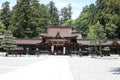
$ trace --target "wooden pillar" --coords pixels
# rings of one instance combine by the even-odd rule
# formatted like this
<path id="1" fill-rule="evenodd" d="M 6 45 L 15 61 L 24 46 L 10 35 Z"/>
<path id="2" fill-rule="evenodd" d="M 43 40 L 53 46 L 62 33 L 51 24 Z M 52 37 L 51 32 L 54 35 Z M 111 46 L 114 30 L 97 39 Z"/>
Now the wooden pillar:
<path id="1" fill-rule="evenodd" d="M 51 54 L 54 54 L 54 45 L 52 45 L 51 48 Z"/>
<path id="2" fill-rule="evenodd" d="M 28 55 L 29 49 L 27 46 L 26 50 L 26 52 L 27 50 L 26 55 Z"/>
<path id="3" fill-rule="evenodd" d="M 63 47 L 63 55 L 67 54 L 66 53 L 66 47 Z"/>

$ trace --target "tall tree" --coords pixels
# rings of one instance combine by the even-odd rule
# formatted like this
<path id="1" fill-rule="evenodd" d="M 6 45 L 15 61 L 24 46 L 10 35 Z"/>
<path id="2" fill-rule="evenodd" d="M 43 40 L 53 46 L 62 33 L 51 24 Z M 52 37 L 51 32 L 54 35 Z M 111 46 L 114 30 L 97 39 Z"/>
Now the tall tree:
<path id="1" fill-rule="evenodd" d="M 12 14 L 13 19 L 12 23 L 14 24 L 12 25 L 13 27 L 14 32 L 13 30 L 14 36 L 18 37 L 22 37 L 20 38 L 25 37 L 27 38 L 28 36 L 29 38 L 32 33 L 31 27 L 29 26 L 31 26 L 30 21 L 30 17 L 31 13 L 30 15 L 31 9 L 30 0 L 19 0 L 15 6 L 13 8 L 13 13 L 12 11 L 13 16 Z"/>
<path id="2" fill-rule="evenodd" d="M 17 46 L 16 46 L 14 37 L 13 36 L 11 31 L 10 30 L 6 30 L 4 33 L 4 37 L 1 43 L 1 48 L 2 48 L 7 51 L 6 56 L 8 55 L 8 51 L 13 50 L 15 50 Z"/>
<path id="3" fill-rule="evenodd" d="M 89 25 L 93 25 L 97 23 L 99 21 L 101 25 L 103 25 L 106 34 L 108 39 L 119 38 L 120 38 L 120 21 L 119 23 L 120 19 L 120 1 L 118 0 L 108 0 L 110 1 L 102 0 L 97 0 L 95 4 L 91 4 L 84 7 L 83 10 L 80 15 L 75 21 L 75 25 L 79 31 L 82 31 L 80 32 L 84 35 L 82 36 L 86 36 L 89 28 Z"/>
<path id="4" fill-rule="evenodd" d="M 2 21 L 5 27 L 5 29 L 8 29 L 10 25 L 10 16 L 11 18 L 10 9 L 9 3 L 10 5 L 10 3 L 6 1 L 7 2 L 2 3 L 1 15 Z"/>
<path id="5" fill-rule="evenodd" d="M 68 4 L 67 9 L 68 7 L 68 14 L 67 12 L 68 15 L 68 19 L 71 19 L 72 17 L 72 8 L 71 4 Z"/>
<path id="6" fill-rule="evenodd" d="M 118 4 L 120 4 L 119 0 L 108 0 L 110 1 L 102 0 L 97 0 L 96 3 L 97 8 L 98 8 L 97 12 L 96 19 L 98 19 L 102 25 L 106 28 L 107 37 L 111 39 L 114 38 L 120 38 L 119 36 L 120 30 L 119 32 L 120 26 L 119 24 L 120 22 L 118 22 L 120 19 L 119 14 L 120 16 L 120 5 Z M 111 37 L 112 34 L 113 37 Z M 109 34 L 107 33 L 110 32 Z"/>
<path id="7" fill-rule="evenodd" d="M 31 36 L 31 37 L 34 36 L 32 37 L 37 36 L 41 33 L 39 32 L 43 32 L 46 28 L 48 24 L 49 20 L 47 19 L 49 19 L 49 15 L 47 6 L 43 5 L 45 4 L 40 4 L 38 0 L 31 0 L 31 5 L 32 3 L 31 8 L 31 18 L 30 16 L 31 24 L 33 32 Z"/>
<path id="8" fill-rule="evenodd" d="M 49 20 L 50 18 L 50 25 L 58 25 L 59 21 L 59 16 L 57 7 L 56 7 L 54 2 L 52 1 L 51 0 L 47 6 L 48 6 L 48 9 L 50 17 Z"/>
<path id="9" fill-rule="evenodd" d="M 89 24 L 90 20 L 89 22 L 90 14 L 89 12 L 82 12 L 80 16 L 76 19 L 74 25 L 75 25 L 77 30 L 83 35 L 84 38 L 85 36 L 86 38 L 87 34 L 89 28 L 90 22 Z"/>
<path id="10" fill-rule="evenodd" d="M 62 8 L 60 14 L 60 25 L 64 24 L 64 22 L 72 18 L 72 9 L 71 4 L 66 5 L 68 6 Z"/>
<path id="11" fill-rule="evenodd" d="M 29 38 L 38 36 L 40 32 L 41 32 L 46 29 L 46 25 L 47 26 L 49 21 L 48 20 L 48 10 L 46 6 L 42 4 L 40 4 L 38 0 L 18 0 L 16 5 L 13 7 L 12 14 L 12 32 L 13 32 L 15 37 L 25 38 Z"/>
<path id="12" fill-rule="evenodd" d="M 87 38 L 90 39 L 90 46 L 93 46 L 89 48 L 89 51 L 92 52 L 91 55 L 92 57 L 94 52 L 92 51 L 95 51 L 97 48 L 95 40 L 96 38 L 95 30 L 93 29 L 95 29 L 94 26 L 90 26 L 87 34 Z"/>
<path id="13" fill-rule="evenodd" d="M 49 19 L 50 13 L 49 15 L 48 7 L 46 5 L 42 4 L 41 5 L 41 26 L 43 31 L 42 32 L 47 30 L 48 25 L 50 24 Z"/>

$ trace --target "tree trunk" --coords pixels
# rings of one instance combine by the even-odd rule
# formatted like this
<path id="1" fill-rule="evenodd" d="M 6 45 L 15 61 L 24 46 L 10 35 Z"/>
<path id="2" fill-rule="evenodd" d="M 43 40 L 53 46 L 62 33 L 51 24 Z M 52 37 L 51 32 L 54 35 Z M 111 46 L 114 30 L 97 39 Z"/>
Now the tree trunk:
<path id="1" fill-rule="evenodd" d="M 8 49 L 5 56 L 6 58 L 8 55 Z"/>
<path id="2" fill-rule="evenodd" d="M 97 43 L 95 39 L 95 46 L 94 44 L 95 50 L 95 54 L 98 56 L 97 52 L 98 53 L 97 47 Z"/>
<path id="3" fill-rule="evenodd" d="M 99 41 L 99 44 L 100 56 L 103 57 L 101 45 L 101 41 Z"/>

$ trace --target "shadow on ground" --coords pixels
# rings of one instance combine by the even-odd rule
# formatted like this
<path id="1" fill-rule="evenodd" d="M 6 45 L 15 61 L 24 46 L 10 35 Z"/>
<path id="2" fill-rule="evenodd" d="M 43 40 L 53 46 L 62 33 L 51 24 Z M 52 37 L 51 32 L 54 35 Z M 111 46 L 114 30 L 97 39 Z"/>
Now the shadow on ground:
<path id="1" fill-rule="evenodd" d="M 115 67 L 117 68 L 113 68 L 109 71 L 113 73 L 111 74 L 115 74 L 120 75 L 120 67 Z"/>
<path id="2" fill-rule="evenodd" d="M 111 57 L 107 56 L 109 57 L 104 56 L 106 57 L 95 56 L 90 57 L 96 59 L 104 59 L 109 60 L 118 59 L 120 58 Z"/>

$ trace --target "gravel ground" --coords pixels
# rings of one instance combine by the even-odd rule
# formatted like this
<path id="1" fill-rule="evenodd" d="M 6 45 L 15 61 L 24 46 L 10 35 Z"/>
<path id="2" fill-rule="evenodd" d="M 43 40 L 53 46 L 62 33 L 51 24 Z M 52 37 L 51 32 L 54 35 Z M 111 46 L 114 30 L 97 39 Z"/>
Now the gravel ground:
<path id="1" fill-rule="evenodd" d="M 11 72 L 20 68 L 27 66 L 36 62 L 40 61 L 42 58 L 38 57 L 0 57 L 0 74 L 7 74 L 5 73 Z"/>
<path id="2" fill-rule="evenodd" d="M 70 66 L 71 70 L 73 74 L 74 80 L 120 80 L 120 57 L 102 57 L 104 58 L 98 57 L 94 58 L 88 57 L 80 57 L 82 58 L 78 57 L 71 57 L 73 58 L 68 58 L 68 62 Z"/>
<path id="3" fill-rule="evenodd" d="M 58 56 L 58 58 L 66 58 L 67 60 L 73 75 L 74 79 L 75 80 L 120 80 L 120 57 L 116 56 L 118 57 L 97 57 L 91 58 L 90 56 L 84 57 L 80 57 L 76 56 L 68 57 L 70 56 L 64 57 L 65 56 L 60 57 Z M 39 57 L 33 56 L 25 57 L 27 56 L 21 57 L 0 57 L 0 76 L 4 75 L 2 74 L 6 74 L 8 73 L 24 67 L 35 63 L 44 59 L 52 58 L 52 57 L 47 55 L 48 56 L 44 55 Z M 55 57 L 56 59 L 57 56 L 54 56 L 53 58 Z"/>

